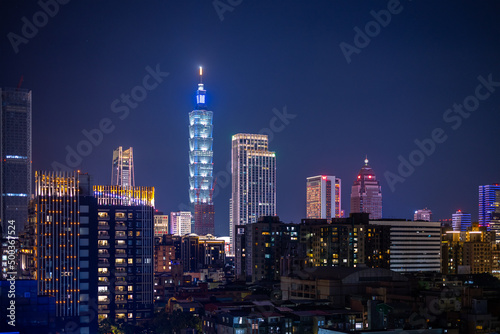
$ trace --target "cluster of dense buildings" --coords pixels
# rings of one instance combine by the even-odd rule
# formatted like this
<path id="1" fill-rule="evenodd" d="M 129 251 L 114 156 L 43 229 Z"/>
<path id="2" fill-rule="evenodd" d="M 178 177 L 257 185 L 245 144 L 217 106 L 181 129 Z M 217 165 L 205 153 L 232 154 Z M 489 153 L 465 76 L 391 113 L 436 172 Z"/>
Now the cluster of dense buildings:
<path id="1" fill-rule="evenodd" d="M 2 253 L 1 307 L 6 310 L 15 300 L 16 330 L 45 332 L 97 333 L 100 321 L 138 325 L 152 319 L 157 310 L 192 314 L 202 322 L 203 333 L 333 333 L 427 329 L 431 333 L 457 332 L 485 333 L 500 329 L 497 280 L 488 281 L 484 273 L 500 277 L 500 184 L 479 186 L 479 223 L 472 222 L 470 214 L 458 210 L 447 222 L 434 222 L 430 209 L 416 210 L 413 221 L 383 218 L 381 186 L 366 158 L 351 187 L 350 214 L 346 215 L 342 207 L 341 178 L 331 175 L 312 176 L 306 179 L 306 218 L 297 224 L 280 222 L 276 208 L 276 154 L 269 150 L 268 136 L 260 134 L 235 134 L 232 138 L 232 194 L 230 200 L 229 237 L 215 237 L 213 193 L 214 189 L 212 144 L 213 112 L 207 109 L 201 69 L 195 108 L 189 115 L 189 194 L 192 210 L 165 214 L 155 209 L 155 188 L 135 186 L 133 149 L 117 148 L 113 153 L 110 185 L 92 185 L 90 175 L 76 171 L 36 171 L 32 185 L 31 152 L 31 91 L 19 89 L 1 90 L 0 224 L 2 233 Z M 0 325 L 0 330 L 12 329 L 5 318 Z M 437 303 L 437 309 L 422 311 Z"/>

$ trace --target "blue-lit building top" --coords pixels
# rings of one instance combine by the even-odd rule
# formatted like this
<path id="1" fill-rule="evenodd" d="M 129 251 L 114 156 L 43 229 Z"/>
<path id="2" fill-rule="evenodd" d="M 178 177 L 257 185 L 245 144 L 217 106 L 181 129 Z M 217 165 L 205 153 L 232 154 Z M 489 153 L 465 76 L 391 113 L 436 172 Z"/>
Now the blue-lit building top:
<path id="1" fill-rule="evenodd" d="M 207 109 L 206 100 L 206 92 L 204 85 L 201 81 L 202 70 L 200 67 L 200 80 L 196 95 L 196 105 L 195 109 L 189 113 L 189 144 L 190 150 L 189 157 L 190 161 L 189 166 L 189 181 L 190 187 L 189 194 L 191 203 L 205 203 L 212 204 L 211 195 L 213 180 L 213 153 L 212 149 L 213 141 L 212 133 L 213 129 L 213 112 Z"/>
<path id="2" fill-rule="evenodd" d="M 483 185 L 479 186 L 479 222 L 480 226 L 484 226 L 489 227 L 491 222 L 493 213 L 500 208 L 500 198 L 497 197 L 497 192 L 500 192 L 500 184 L 492 184 L 490 185 Z"/>
<path id="3" fill-rule="evenodd" d="M 462 212 L 461 210 L 457 210 L 456 213 L 452 214 L 452 226 L 454 231 L 459 231 L 464 232 L 468 230 L 466 229 L 472 226 L 471 218 L 471 214 L 469 213 Z"/>

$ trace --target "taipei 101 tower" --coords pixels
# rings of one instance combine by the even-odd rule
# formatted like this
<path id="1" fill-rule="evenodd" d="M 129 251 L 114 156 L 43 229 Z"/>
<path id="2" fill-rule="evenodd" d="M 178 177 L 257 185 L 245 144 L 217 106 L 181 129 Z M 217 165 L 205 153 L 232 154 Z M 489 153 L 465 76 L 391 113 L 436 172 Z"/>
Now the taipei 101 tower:
<path id="1" fill-rule="evenodd" d="M 200 67 L 200 82 L 196 94 L 196 106 L 194 110 L 189 113 L 189 146 L 190 150 L 189 157 L 190 161 L 189 168 L 189 181 L 190 187 L 189 191 L 190 203 L 194 205 L 194 233 L 200 235 L 215 234 L 214 219 L 214 207 L 212 198 L 213 192 L 213 153 L 212 149 L 213 141 L 212 133 L 213 129 L 213 112 L 207 109 L 206 100 L 206 93 L 202 79 L 202 67 Z"/>

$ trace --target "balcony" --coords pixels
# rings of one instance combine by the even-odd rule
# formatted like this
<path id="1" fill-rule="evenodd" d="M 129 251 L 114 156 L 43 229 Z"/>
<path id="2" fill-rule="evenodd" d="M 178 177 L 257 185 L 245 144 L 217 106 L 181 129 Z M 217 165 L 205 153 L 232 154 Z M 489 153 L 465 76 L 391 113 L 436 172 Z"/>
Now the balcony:
<path id="1" fill-rule="evenodd" d="M 108 277 L 99 277 L 98 280 L 98 284 L 102 286 L 105 285 L 103 286 L 107 286 L 111 283 L 110 282 Z"/>
<path id="2" fill-rule="evenodd" d="M 109 253 L 108 249 L 99 249 L 98 251 L 98 255 L 99 257 L 103 257 L 108 258 L 110 256 Z"/>
<path id="3" fill-rule="evenodd" d="M 115 240 L 115 246 L 118 248 L 126 248 L 127 246 L 125 240 Z"/>
<path id="4" fill-rule="evenodd" d="M 109 248 L 109 244 L 108 240 L 98 240 L 98 247 L 101 248 Z"/>
<path id="5" fill-rule="evenodd" d="M 109 239 L 110 237 L 108 231 L 98 231 L 98 239 Z"/>
<path id="6" fill-rule="evenodd" d="M 115 270 L 115 275 L 124 276 L 127 274 L 126 269 L 125 267 L 117 267 Z"/>
<path id="7" fill-rule="evenodd" d="M 117 222 L 115 225 L 115 229 L 118 231 L 122 231 L 127 230 L 127 224 L 126 226 L 125 222 Z"/>
<path id="8" fill-rule="evenodd" d="M 116 277 L 115 284 L 116 285 L 126 285 L 128 284 L 126 278 L 127 277 Z M 120 269 L 122 268 L 117 268 Z"/>
<path id="9" fill-rule="evenodd" d="M 120 266 L 120 267 L 128 265 L 127 264 L 127 263 L 126 259 L 121 258 L 117 258 L 116 260 L 115 258 L 115 266 Z"/>
<path id="10" fill-rule="evenodd" d="M 98 212 L 98 216 L 101 221 L 101 219 L 105 220 L 109 220 L 109 216 L 108 212 Z"/>
<path id="11" fill-rule="evenodd" d="M 124 231 L 116 231 L 115 236 L 116 239 L 126 239 L 127 237 L 126 232 Z"/>
<path id="12" fill-rule="evenodd" d="M 101 230 L 109 230 L 109 225 L 107 221 L 99 221 L 98 224 L 98 229 Z"/>
<path id="13" fill-rule="evenodd" d="M 124 249 L 116 249 L 115 252 L 115 256 L 118 257 L 126 257 L 127 255 L 126 250 Z"/>
<path id="14" fill-rule="evenodd" d="M 98 265 L 101 266 L 106 266 L 106 267 L 110 265 L 108 264 L 110 264 L 108 259 L 106 258 L 98 258 Z"/>
<path id="15" fill-rule="evenodd" d="M 109 304 L 110 302 L 110 298 L 107 296 L 98 296 L 98 303 L 99 305 L 104 304 Z"/>

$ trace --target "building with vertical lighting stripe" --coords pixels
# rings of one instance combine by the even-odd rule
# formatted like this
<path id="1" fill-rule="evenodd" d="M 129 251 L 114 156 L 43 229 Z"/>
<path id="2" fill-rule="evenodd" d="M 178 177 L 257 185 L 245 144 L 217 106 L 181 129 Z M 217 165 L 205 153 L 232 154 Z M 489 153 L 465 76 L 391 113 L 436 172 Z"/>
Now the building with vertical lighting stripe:
<path id="1" fill-rule="evenodd" d="M 194 206 L 194 233 L 202 235 L 215 233 L 214 218 L 214 209 L 212 197 L 213 187 L 213 153 L 212 149 L 213 141 L 212 133 L 213 129 L 213 112 L 208 110 L 206 102 L 206 91 L 202 82 L 202 69 L 200 66 L 200 80 L 196 95 L 196 108 L 189 113 L 189 146 L 190 150 L 189 157 L 189 183 L 190 187 L 189 192 L 190 203 Z"/>
<path id="2" fill-rule="evenodd" d="M 259 217 L 264 216 L 276 216 L 276 159 L 275 152 L 268 151 L 268 139 L 267 135 L 255 134 L 237 134 L 232 136 L 232 198 L 231 202 L 232 206 L 231 219 L 232 226 L 230 229 L 232 232 L 231 248 L 236 252 L 234 245 L 236 231 L 235 226 L 248 224 L 257 222 Z"/>
<path id="3" fill-rule="evenodd" d="M 0 222 L 4 237 L 10 227 L 10 232 L 14 231 L 16 236 L 22 233 L 28 220 L 28 203 L 31 196 L 32 178 L 32 130 L 31 126 L 32 114 L 32 95 L 31 90 L 7 88 L 0 91 L 0 152 L 1 156 L 0 165 Z"/>
<path id="4" fill-rule="evenodd" d="M 112 176 L 111 185 L 116 185 L 126 187 L 135 187 L 134 169 L 133 154 L 133 150 L 131 146 L 128 150 L 123 150 L 122 145 L 113 151 Z"/>
<path id="5" fill-rule="evenodd" d="M 353 213 L 365 212 L 370 214 L 370 219 L 382 219 L 382 196 L 380 183 L 377 180 L 372 168 L 368 164 L 368 160 L 366 157 L 365 162 L 353 184 L 351 192 L 351 203 L 350 212 Z"/>
<path id="6" fill-rule="evenodd" d="M 479 226 L 485 226 L 489 228 L 494 214 L 496 210 L 500 208 L 500 199 L 498 195 L 500 191 L 500 184 L 496 183 L 498 184 L 484 185 L 479 186 Z"/>
<path id="7" fill-rule="evenodd" d="M 73 331 L 78 328 L 78 333 L 97 333 L 96 305 L 97 295 L 97 249 L 96 245 L 97 231 L 97 206 L 96 199 L 91 196 L 90 181 L 89 175 L 76 172 L 35 172 L 35 194 L 30 222 L 34 228 L 34 252 L 36 260 L 36 278 L 38 282 L 38 295 L 54 295 L 56 302 L 56 327 Z"/>
<path id="8" fill-rule="evenodd" d="M 307 180 L 306 190 L 307 201 L 306 199 L 307 218 L 328 219 L 341 217 L 341 179 L 334 176 L 324 175 L 318 175 L 320 176 L 308 177 Z"/>

